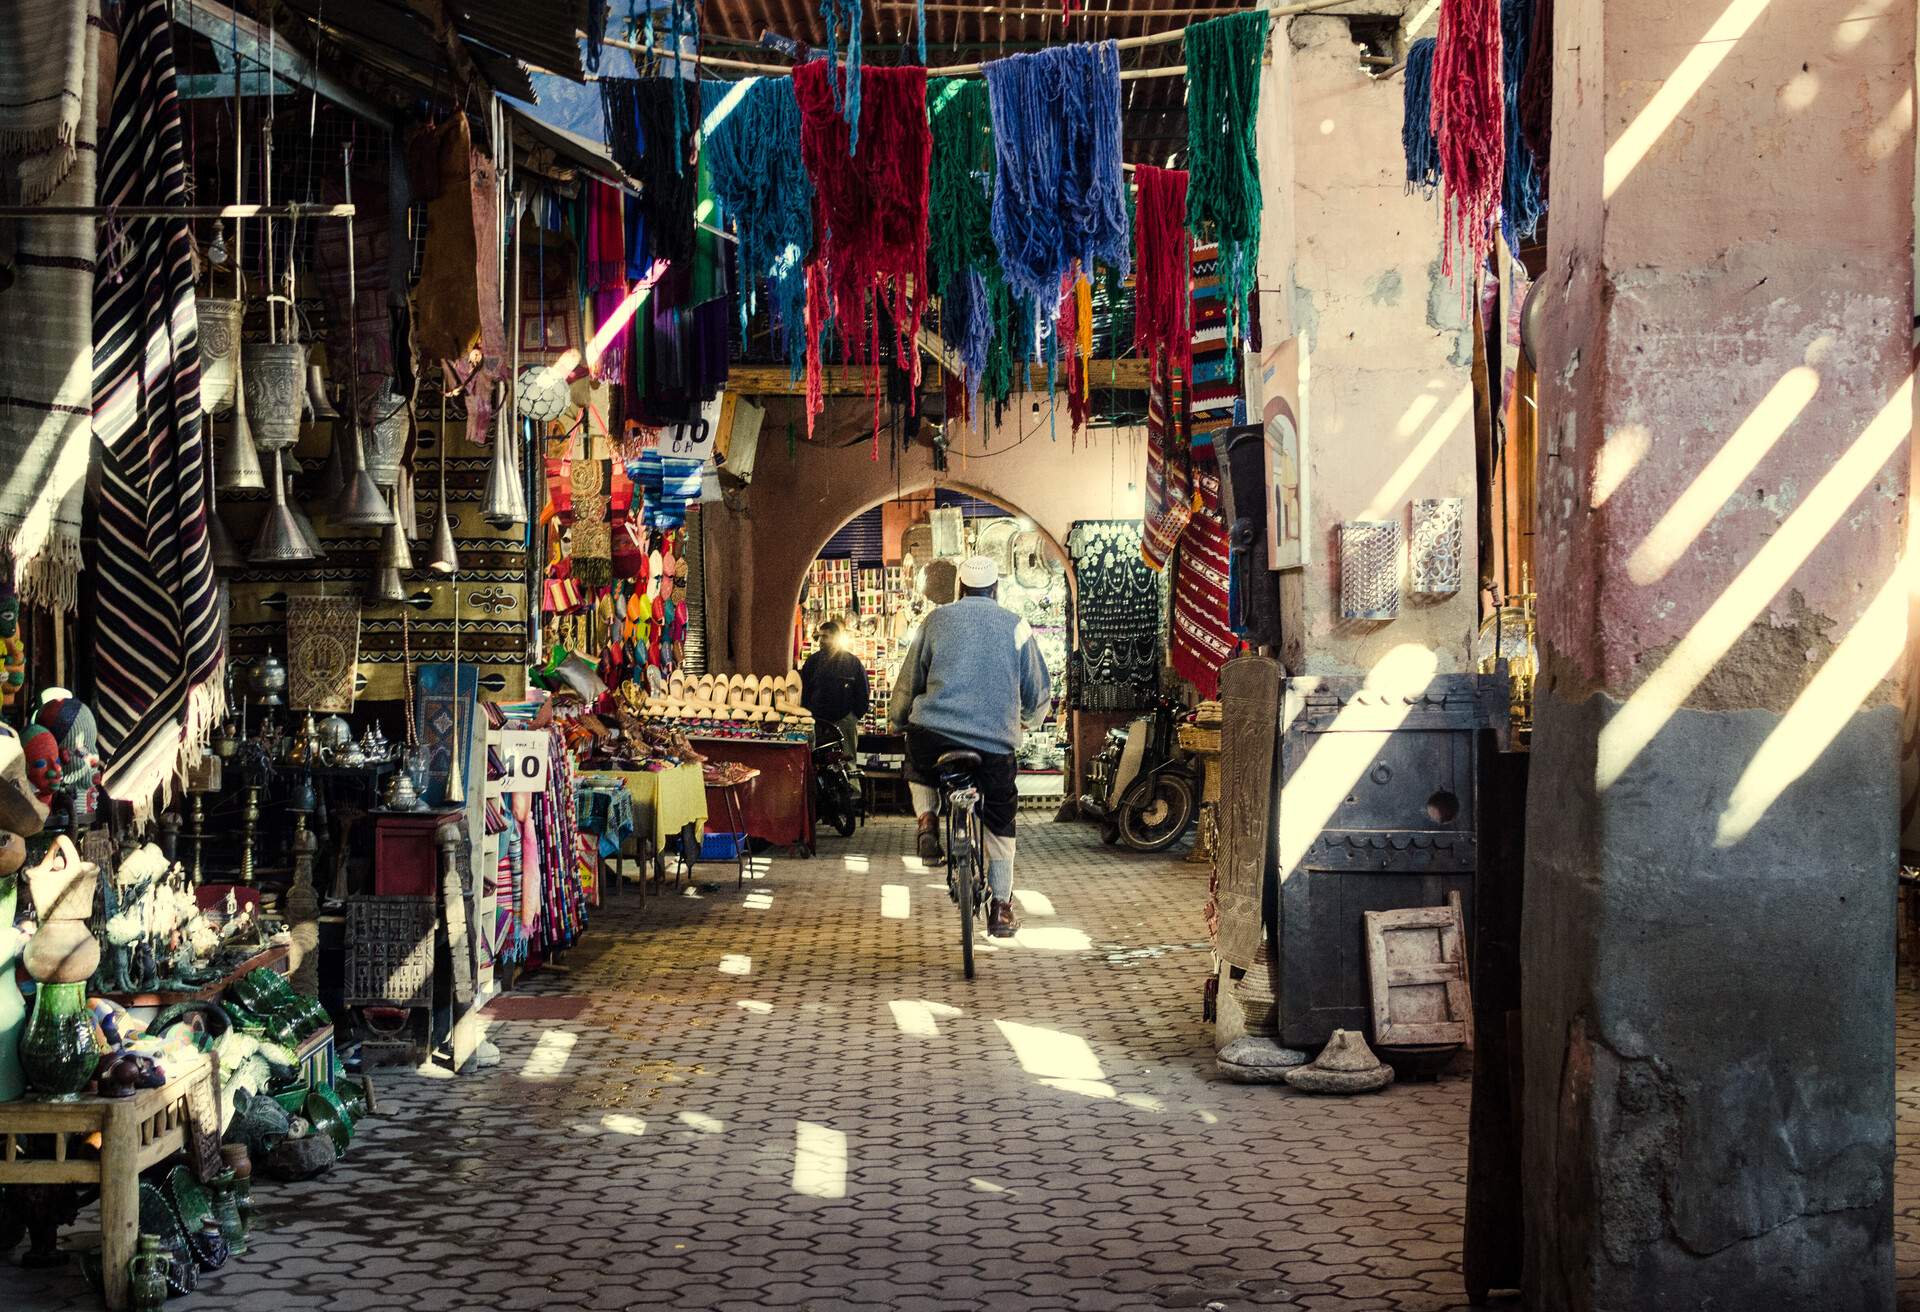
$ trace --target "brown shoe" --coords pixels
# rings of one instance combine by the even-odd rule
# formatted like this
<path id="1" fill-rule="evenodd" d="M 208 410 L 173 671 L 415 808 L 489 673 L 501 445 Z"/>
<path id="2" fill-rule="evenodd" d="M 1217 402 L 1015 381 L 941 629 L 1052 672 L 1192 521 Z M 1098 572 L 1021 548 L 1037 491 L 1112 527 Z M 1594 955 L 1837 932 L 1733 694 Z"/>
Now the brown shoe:
<path id="1" fill-rule="evenodd" d="M 918 818 L 917 855 L 925 862 L 932 864 L 941 863 L 944 859 L 938 829 L 938 817 L 933 815 Z"/>
<path id="2" fill-rule="evenodd" d="M 989 936 L 999 938 L 1009 938 L 1015 935 L 1018 928 L 1011 902 L 996 899 L 991 902 L 988 929 Z"/>

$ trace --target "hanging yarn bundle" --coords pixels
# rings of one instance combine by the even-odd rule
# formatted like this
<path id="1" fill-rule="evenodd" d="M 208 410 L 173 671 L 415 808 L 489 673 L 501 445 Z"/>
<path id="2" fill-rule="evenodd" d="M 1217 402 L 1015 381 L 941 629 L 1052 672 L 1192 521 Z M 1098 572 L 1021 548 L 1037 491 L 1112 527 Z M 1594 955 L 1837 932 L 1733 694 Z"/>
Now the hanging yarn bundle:
<path id="1" fill-rule="evenodd" d="M 839 322 L 844 351 L 870 367 L 869 391 L 873 400 L 876 455 L 882 393 L 879 358 L 881 313 L 892 316 L 899 361 L 919 384 L 918 335 L 927 298 L 928 176 L 931 143 L 926 114 L 926 74 L 920 66 L 869 69 L 860 112 L 865 147 L 850 159 L 844 144 L 851 130 L 837 112 L 830 64 L 816 60 L 795 69 L 792 82 L 801 118 L 801 152 L 814 187 L 817 246 L 807 269 L 807 362 L 809 428 L 824 404 L 820 375 L 820 332 L 829 317 Z"/>
<path id="2" fill-rule="evenodd" d="M 986 84 L 978 79 L 956 79 L 930 81 L 927 94 L 932 146 L 929 181 L 929 248 L 932 285 L 942 293 L 942 333 L 959 348 L 970 413 L 977 413 L 986 354 L 992 326 L 982 270 L 996 262 L 991 227 L 992 131 Z"/>
<path id="3" fill-rule="evenodd" d="M 1406 164 L 1406 189 L 1409 194 L 1417 192 L 1426 197 L 1433 196 L 1441 181 L 1441 165 L 1431 109 L 1431 83 L 1435 38 L 1425 37 L 1413 42 L 1408 50 L 1404 72 L 1402 141 Z"/>
<path id="4" fill-rule="evenodd" d="M 845 73 L 829 79 L 835 105 L 849 129 L 846 153 L 850 155 L 857 151 L 860 133 L 862 82 L 862 36 L 863 14 L 862 0 L 820 0 L 820 11 L 825 22 L 828 40 L 827 67 L 832 70 L 840 69 L 840 32 L 844 27 L 846 43 Z M 924 67 L 925 59 L 923 47 L 921 62 Z"/>
<path id="5" fill-rule="evenodd" d="M 1269 15 L 1264 8 L 1193 24 L 1187 30 L 1184 41 L 1188 87 L 1189 171 L 1187 227 L 1195 239 L 1219 243 L 1219 278 L 1227 305 L 1229 341 L 1250 341 L 1251 334 L 1243 318 L 1255 281 L 1262 204 L 1256 136 L 1261 70 L 1269 29 Z M 1229 369 L 1233 368 L 1235 353 L 1229 352 Z"/>
<path id="6" fill-rule="evenodd" d="M 1530 25 L 1530 39 L 1520 82 L 1519 124 L 1532 155 L 1543 196 L 1547 190 L 1551 133 L 1554 46 L 1554 0 L 1535 0 Z"/>
<path id="7" fill-rule="evenodd" d="M 1065 357 L 1065 377 L 1072 431 L 1077 434 L 1087 423 L 1091 414 L 1090 380 L 1093 320 L 1091 279 L 1077 270 L 1063 278 L 1055 339 L 1057 353 L 1060 342 L 1065 341 L 1068 347 Z"/>
<path id="8" fill-rule="evenodd" d="M 1530 53 L 1535 0 L 1501 0 L 1501 10 L 1505 151 L 1502 200 L 1503 228 L 1509 245 L 1517 257 L 1522 241 L 1534 238 L 1547 205 L 1532 151 L 1521 128 L 1522 82 Z"/>
<path id="9" fill-rule="evenodd" d="M 1164 359 L 1170 361 L 1190 378 L 1192 336 L 1190 278 L 1192 242 L 1185 225 L 1189 173 L 1140 164 L 1137 169 L 1134 345 L 1153 369 Z"/>
<path id="10" fill-rule="evenodd" d="M 1492 215 L 1500 200 L 1505 159 L 1499 0 L 1443 0 L 1432 74 L 1432 119 L 1439 150 L 1445 193 L 1446 228 L 1442 254 L 1443 274 L 1453 276 L 1455 246 L 1469 258 L 1469 276 L 1462 281 L 1464 305 L 1492 246 Z"/>
<path id="11" fill-rule="evenodd" d="M 759 279 L 766 278 L 772 316 L 786 348 L 793 378 L 802 377 L 806 354 L 806 284 L 804 266 L 813 246 L 813 188 L 800 153 L 801 119 L 791 77 L 753 78 L 741 83 L 705 82 L 705 118 L 715 121 L 703 148 L 711 188 L 724 216 L 735 225 L 744 294 L 738 297 L 742 330 L 755 306 Z M 724 101 L 738 96 L 729 109 Z"/>
<path id="12" fill-rule="evenodd" d="M 600 81 L 610 153 L 623 170 L 641 182 L 642 227 L 646 235 L 645 261 L 688 261 L 694 253 L 694 214 L 697 203 L 697 169 L 683 167 L 691 152 L 684 102 L 689 83 L 675 78 L 604 78 Z"/>
<path id="13" fill-rule="evenodd" d="M 983 67 L 989 93 L 996 164 L 991 229 L 1006 277 L 1013 290 L 1047 308 L 1049 321 L 1058 302 L 1060 281 L 1077 262 L 1090 271 L 1097 259 L 1125 274 L 1132 269 L 1121 146 L 1119 66 L 1117 44 L 1109 42 L 1063 46 L 989 62 Z"/>

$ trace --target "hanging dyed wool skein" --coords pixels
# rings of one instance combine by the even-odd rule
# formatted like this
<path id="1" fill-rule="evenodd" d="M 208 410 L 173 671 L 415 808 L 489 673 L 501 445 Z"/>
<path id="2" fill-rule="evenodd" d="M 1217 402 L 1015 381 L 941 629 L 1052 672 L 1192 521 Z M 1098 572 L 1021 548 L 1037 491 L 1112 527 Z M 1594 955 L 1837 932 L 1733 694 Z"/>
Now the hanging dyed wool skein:
<path id="1" fill-rule="evenodd" d="M 1404 73 L 1402 142 L 1406 165 L 1406 188 L 1409 195 L 1416 192 L 1431 198 L 1441 182 L 1441 164 L 1433 127 L 1431 104 L 1431 80 L 1435 39 L 1428 36 L 1413 42 L 1408 51 Z"/>
<path id="2" fill-rule="evenodd" d="M 1192 366 L 1190 277 L 1192 260 L 1191 236 L 1185 227 L 1189 173 L 1140 164 L 1136 170 L 1135 346 L 1155 370 L 1164 357 L 1190 378 Z"/>
<path id="3" fill-rule="evenodd" d="M 1126 275 L 1132 270 L 1120 138 L 1118 49 L 1112 40 L 1101 43 L 1063 46 L 989 62 L 983 67 L 989 94 L 996 168 L 992 204 L 992 233 L 1008 283 L 1015 292 L 1047 308 L 1050 322 L 1060 296 L 1060 281 L 1077 263 L 1089 272 L 1097 259 Z"/>
<path id="4" fill-rule="evenodd" d="M 711 122 L 729 96 L 740 97 L 707 134 L 703 152 L 712 189 L 724 216 L 734 223 L 739 240 L 738 255 L 744 283 L 738 306 L 743 334 L 754 307 L 759 279 L 766 278 L 772 315 L 787 351 L 792 378 L 803 376 L 806 354 L 806 284 L 804 264 L 812 248 L 814 192 L 801 155 L 801 120 L 791 77 L 753 78 L 744 83 L 704 82 L 705 118 Z"/>
<path id="5" fill-rule="evenodd" d="M 1542 182 L 1536 167 L 1533 152 L 1521 128 L 1522 81 L 1529 58 L 1535 0 L 1501 0 L 1502 53 L 1505 145 L 1502 199 L 1503 227 L 1510 247 L 1517 258 L 1521 243 L 1534 237 L 1547 207 Z"/>
<path id="6" fill-rule="evenodd" d="M 843 90 L 841 77 L 837 75 L 829 79 L 836 107 L 849 128 L 846 153 L 851 155 L 857 152 L 860 134 L 862 83 L 862 39 L 863 9 L 861 0 L 820 0 L 820 11 L 826 24 L 828 43 L 827 67 L 836 71 L 840 66 L 839 43 L 842 26 L 846 35 L 846 55 Z M 921 64 L 925 63 L 924 46 L 921 55 Z"/>
<path id="7" fill-rule="evenodd" d="M 850 159 L 845 144 L 851 131 L 836 109 L 833 73 L 827 61 L 813 61 L 794 70 L 793 86 L 801 117 L 801 153 L 814 186 L 816 251 L 807 268 L 808 427 L 825 406 L 820 374 L 820 333 L 830 317 L 840 324 L 843 344 L 850 357 L 870 366 L 869 391 L 873 399 L 876 457 L 881 403 L 879 336 L 882 311 L 892 316 L 898 359 L 919 383 L 920 357 L 917 342 L 927 295 L 928 170 L 931 146 L 925 106 L 926 75 L 919 66 L 869 69 L 860 113 L 865 147 Z"/>
<path id="8" fill-rule="evenodd" d="M 1269 31 L 1269 16 L 1263 8 L 1197 23 L 1188 28 L 1183 42 L 1188 71 L 1189 185 L 1187 195 L 1187 228 L 1196 241 L 1217 241 L 1219 279 L 1227 310 L 1229 342 L 1251 340 L 1244 320 L 1248 297 L 1254 288 L 1262 203 L 1255 137 L 1262 63 Z M 1235 368 L 1236 352 L 1228 351 L 1229 377 Z"/>
<path id="9" fill-rule="evenodd" d="M 1548 186 L 1551 131 L 1554 42 L 1553 0 L 1534 0 L 1534 9 L 1530 24 L 1530 39 L 1524 66 L 1521 73 L 1519 119 L 1521 130 L 1531 151 L 1543 196 Z"/>
<path id="10" fill-rule="evenodd" d="M 927 94 L 932 146 L 929 183 L 930 267 L 934 286 L 942 291 L 942 334 L 958 346 L 971 412 L 977 412 L 987 352 L 993 327 L 984 272 L 996 259 L 991 228 L 992 131 L 987 89 L 983 80 L 954 78 L 930 81 Z"/>
<path id="11" fill-rule="evenodd" d="M 1462 281 L 1463 305 L 1469 298 L 1492 242 L 1492 215 L 1500 200 L 1504 167 L 1504 121 L 1499 0 L 1443 0 L 1433 67 L 1432 121 L 1439 151 L 1446 202 L 1446 223 L 1442 257 L 1443 274 L 1453 276 L 1455 247 L 1467 255 L 1471 276 Z"/>
<path id="12" fill-rule="evenodd" d="M 676 78 L 602 78 L 600 82 L 610 153 L 622 169 L 642 183 L 640 204 L 646 241 L 646 261 L 688 262 L 694 254 L 694 214 L 697 203 L 697 169 L 683 168 L 690 150 L 684 104 L 675 104 L 685 96 L 688 83 Z"/>

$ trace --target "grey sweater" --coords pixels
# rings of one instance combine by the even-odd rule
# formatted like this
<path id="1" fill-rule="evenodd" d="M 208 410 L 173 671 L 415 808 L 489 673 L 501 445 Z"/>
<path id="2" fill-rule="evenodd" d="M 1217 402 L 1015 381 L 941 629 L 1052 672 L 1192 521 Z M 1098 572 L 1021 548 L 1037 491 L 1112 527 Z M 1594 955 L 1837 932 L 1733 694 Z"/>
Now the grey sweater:
<path id="1" fill-rule="evenodd" d="M 897 730 L 914 725 L 957 744 L 989 754 L 1011 755 L 1019 748 L 1024 722 L 1038 721 L 1051 702 L 1050 681 L 1036 640 L 1027 622 L 987 597 L 965 597 L 931 611 L 911 642 L 891 693 L 889 720 Z"/>

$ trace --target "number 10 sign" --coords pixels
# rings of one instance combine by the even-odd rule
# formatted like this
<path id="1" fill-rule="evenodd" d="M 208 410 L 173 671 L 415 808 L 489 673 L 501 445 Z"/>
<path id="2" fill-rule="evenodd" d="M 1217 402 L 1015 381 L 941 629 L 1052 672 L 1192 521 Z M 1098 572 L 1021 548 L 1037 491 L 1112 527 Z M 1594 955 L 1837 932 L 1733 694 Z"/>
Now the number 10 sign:
<path id="1" fill-rule="evenodd" d="M 501 782 L 501 791 L 505 793 L 535 793 L 547 791 L 548 783 L 550 733 L 538 730 L 503 730 L 500 735 L 500 749 L 505 767 L 505 775 Z"/>

